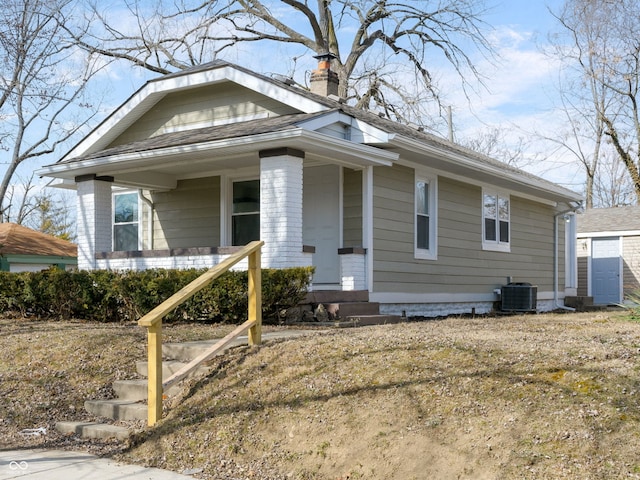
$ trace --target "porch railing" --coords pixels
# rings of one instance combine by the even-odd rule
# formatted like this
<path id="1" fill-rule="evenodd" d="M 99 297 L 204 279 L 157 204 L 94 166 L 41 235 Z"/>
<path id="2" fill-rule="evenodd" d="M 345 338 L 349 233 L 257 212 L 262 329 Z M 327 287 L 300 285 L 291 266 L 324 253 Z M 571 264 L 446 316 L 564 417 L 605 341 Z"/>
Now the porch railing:
<path id="1" fill-rule="evenodd" d="M 248 345 L 259 345 L 261 341 L 262 311 L 261 266 L 261 248 L 265 243 L 261 241 L 254 241 L 209 270 L 177 292 L 138 320 L 138 325 L 147 328 L 148 344 L 148 425 L 153 426 L 162 416 L 162 410 L 163 390 L 184 378 L 202 363 L 210 358 L 230 342 L 248 330 Z M 232 267 L 245 258 L 248 257 L 248 320 L 204 353 L 164 382 L 162 380 L 162 320 L 167 314 L 190 298 Z"/>

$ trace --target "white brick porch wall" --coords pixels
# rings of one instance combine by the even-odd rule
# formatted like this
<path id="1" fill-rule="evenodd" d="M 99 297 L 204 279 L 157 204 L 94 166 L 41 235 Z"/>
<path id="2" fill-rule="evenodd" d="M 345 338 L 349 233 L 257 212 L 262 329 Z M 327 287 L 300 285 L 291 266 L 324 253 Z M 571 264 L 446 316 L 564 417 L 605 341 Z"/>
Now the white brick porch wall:
<path id="1" fill-rule="evenodd" d="M 77 182 L 77 227 L 78 249 L 78 268 L 88 270 L 96 268 L 95 252 L 110 251 L 112 247 L 112 211 L 111 182 L 92 179 L 84 180 L 80 179 Z"/>
<path id="2" fill-rule="evenodd" d="M 116 258 L 97 259 L 96 263 L 96 268 L 100 269 L 122 271 L 129 270 L 164 269 L 190 269 L 211 268 L 226 259 L 230 255 L 216 254 L 210 255 L 192 255 L 178 256 L 144 257 Z M 234 266 L 231 270 L 240 271 L 247 270 L 248 266 L 248 260 L 244 259 Z"/>
<path id="3" fill-rule="evenodd" d="M 261 200 L 260 223 L 260 238 L 266 243 L 263 249 L 262 262 L 263 268 L 283 268 L 310 265 L 310 255 L 303 255 L 303 242 L 302 223 L 303 217 L 302 202 L 303 158 L 294 154 L 271 155 L 267 152 L 261 152 L 260 169 L 260 190 Z M 302 151 L 296 154 L 304 156 Z"/>
<path id="4" fill-rule="evenodd" d="M 344 291 L 363 290 L 367 290 L 366 271 L 366 255 L 362 253 L 351 253 L 349 254 L 340 254 L 341 289 Z"/>

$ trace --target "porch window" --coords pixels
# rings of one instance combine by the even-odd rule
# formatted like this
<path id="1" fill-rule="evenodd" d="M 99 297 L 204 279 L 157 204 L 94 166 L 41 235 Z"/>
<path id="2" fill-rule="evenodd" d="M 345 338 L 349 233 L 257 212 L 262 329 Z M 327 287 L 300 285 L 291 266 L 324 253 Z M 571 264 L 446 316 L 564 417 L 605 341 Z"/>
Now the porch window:
<path id="1" fill-rule="evenodd" d="M 138 193 L 128 192 L 126 193 L 116 193 L 113 197 L 113 210 L 114 214 L 113 223 L 113 251 L 131 251 L 139 249 L 139 212 Z"/>
<path id="2" fill-rule="evenodd" d="M 483 192 L 483 248 L 489 250 L 509 251 L 510 247 L 510 200 L 508 196 L 494 193 Z"/>
<path id="3" fill-rule="evenodd" d="M 435 201 L 436 183 L 435 179 L 419 176 L 415 182 L 415 254 L 416 258 L 429 259 L 436 259 L 436 216 Z"/>
<path id="4" fill-rule="evenodd" d="M 232 214 L 232 245 L 236 246 L 245 245 L 249 242 L 260 239 L 260 187 L 259 180 L 249 180 L 247 181 L 238 181 L 233 183 Z"/>

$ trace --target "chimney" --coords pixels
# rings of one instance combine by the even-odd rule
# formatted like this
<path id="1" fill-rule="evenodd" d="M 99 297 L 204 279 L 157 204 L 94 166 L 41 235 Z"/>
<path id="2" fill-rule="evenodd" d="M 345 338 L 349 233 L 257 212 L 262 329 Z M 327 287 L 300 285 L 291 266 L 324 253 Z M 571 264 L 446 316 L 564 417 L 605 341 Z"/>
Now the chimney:
<path id="1" fill-rule="evenodd" d="M 337 57 L 329 52 L 319 55 L 313 57 L 318 59 L 318 68 L 312 71 L 310 79 L 310 88 L 311 92 L 327 97 L 332 95 L 338 97 L 338 93 L 339 81 L 338 74 L 330 69 L 331 60 Z"/>

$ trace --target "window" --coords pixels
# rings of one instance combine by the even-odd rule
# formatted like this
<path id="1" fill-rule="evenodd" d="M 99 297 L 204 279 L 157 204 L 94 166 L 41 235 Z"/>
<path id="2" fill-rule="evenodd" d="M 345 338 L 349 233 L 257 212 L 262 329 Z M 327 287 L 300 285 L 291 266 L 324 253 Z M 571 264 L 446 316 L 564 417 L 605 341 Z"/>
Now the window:
<path id="1" fill-rule="evenodd" d="M 416 258 L 429 259 L 436 259 L 436 227 L 435 200 L 436 184 L 435 179 L 429 179 L 421 177 L 417 177 L 415 183 L 415 254 Z"/>
<path id="2" fill-rule="evenodd" d="M 483 195 L 483 248 L 491 250 L 509 251 L 510 243 L 510 200 L 508 196 L 485 192 Z"/>
<path id="3" fill-rule="evenodd" d="M 249 242 L 260 239 L 260 191 L 259 180 L 249 180 L 247 181 L 238 181 L 233 183 L 232 202 L 232 245 L 236 246 L 245 245 Z"/>
<path id="4" fill-rule="evenodd" d="M 113 228 L 113 251 L 131 251 L 140 249 L 138 241 L 139 235 L 139 214 L 138 193 L 118 193 L 113 196 L 114 209 Z"/>

